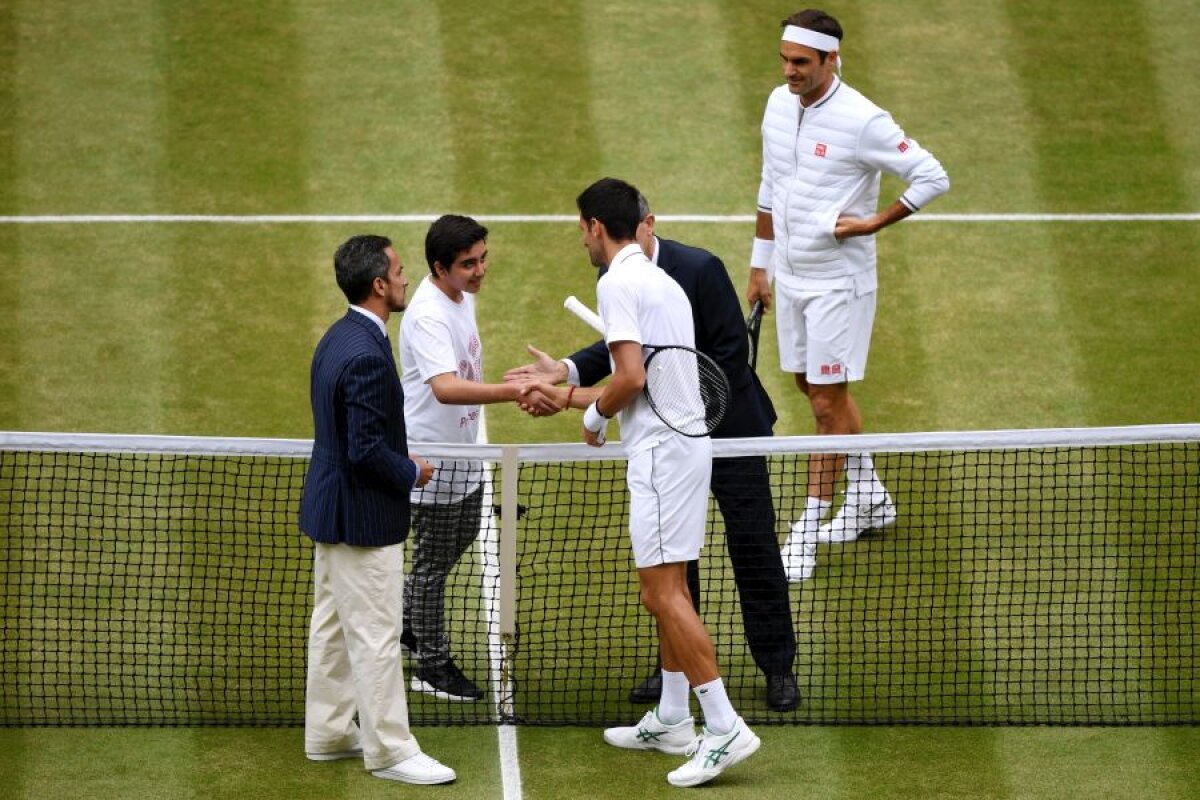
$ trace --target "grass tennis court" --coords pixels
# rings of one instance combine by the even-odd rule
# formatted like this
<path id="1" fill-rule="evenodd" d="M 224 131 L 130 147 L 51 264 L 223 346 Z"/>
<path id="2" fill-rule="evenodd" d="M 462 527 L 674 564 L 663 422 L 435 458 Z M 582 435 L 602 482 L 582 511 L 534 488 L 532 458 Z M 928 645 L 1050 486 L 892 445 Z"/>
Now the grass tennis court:
<path id="1" fill-rule="evenodd" d="M 797 7 L 759 2 L 260 2 L 254 4 L 13 0 L 0 6 L 0 214 L 379 214 L 572 215 L 574 195 L 595 177 L 612 173 L 639 185 L 660 215 L 751 215 L 757 183 L 761 108 L 777 79 L 776 21 Z M 1200 8 L 1181 0 L 1061 2 L 918 0 L 824 5 L 846 26 L 846 79 L 888 110 L 948 168 L 953 189 L 929 214 L 1192 214 L 1191 220 L 913 220 L 880 235 L 880 300 L 869 377 L 856 393 L 873 432 L 1197 422 L 1200 392 L 1197 254 L 1200 250 L 1200 86 Z M 392 236 L 413 279 L 422 272 L 423 223 L 4 223 L 0 224 L 0 429 L 289 437 L 308 437 L 307 372 L 313 343 L 343 305 L 328 275 L 332 250 L 349 235 L 370 230 Z M 1195 792 L 1200 739 L 1194 728 L 890 728 L 768 727 L 760 755 L 704 792 L 709 797 L 1191 797 Z M 352 765 L 304 763 L 299 729 L 0 729 L 0 797 L 384 797 L 407 791 L 370 778 Z M 489 379 L 522 360 L 527 341 L 560 353 L 588 341 L 588 331 L 559 308 L 565 294 L 595 299 L 577 230 L 569 221 L 491 222 L 492 269 L 478 305 Z M 607 751 L 594 728 L 520 728 L 517 737 L 524 798 L 675 796 L 661 777 L 673 760 Z M 441 797 L 503 797 L 496 729 L 422 726 L 421 743 L 461 775 Z M 660 234 L 716 251 L 743 287 L 752 224 L 660 221 Z M 488 412 L 494 442 L 575 441 L 578 417 L 536 421 L 501 407 Z M 809 415 L 776 363 L 769 318 L 759 369 L 781 413 L 777 434 L 808 434 Z"/>

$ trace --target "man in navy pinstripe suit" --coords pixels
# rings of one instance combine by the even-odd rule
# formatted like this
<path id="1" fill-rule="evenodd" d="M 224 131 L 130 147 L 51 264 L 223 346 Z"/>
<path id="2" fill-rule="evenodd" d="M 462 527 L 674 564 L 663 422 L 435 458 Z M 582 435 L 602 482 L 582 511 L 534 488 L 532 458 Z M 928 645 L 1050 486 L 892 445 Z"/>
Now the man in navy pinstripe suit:
<path id="1" fill-rule="evenodd" d="M 409 527 L 409 492 L 429 481 L 433 471 L 427 461 L 408 453 L 403 411 L 403 393 L 385 326 L 391 312 L 405 309 L 407 278 L 389 239 L 378 236 L 355 236 L 339 247 L 334 260 L 336 280 L 351 305 L 345 316 L 333 324 L 316 347 L 311 367 L 311 400 L 314 424 L 314 447 L 301 501 L 300 529 L 314 541 L 314 606 L 309 639 L 304 746 L 309 760 L 324 761 L 361 757 L 373 776 L 417 784 L 447 783 L 457 778 L 455 772 L 422 752 L 409 728 L 400 649 L 404 541 Z"/>

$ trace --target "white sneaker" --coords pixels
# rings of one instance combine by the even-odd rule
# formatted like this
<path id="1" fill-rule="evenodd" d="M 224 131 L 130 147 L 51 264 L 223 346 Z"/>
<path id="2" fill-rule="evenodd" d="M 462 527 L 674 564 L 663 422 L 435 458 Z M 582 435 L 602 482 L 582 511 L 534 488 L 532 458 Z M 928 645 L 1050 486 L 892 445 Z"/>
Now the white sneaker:
<path id="1" fill-rule="evenodd" d="M 816 532 L 809 531 L 805 521 L 801 520 L 793 525 L 790 533 L 781 550 L 783 564 L 788 582 L 793 583 L 802 582 L 812 576 L 816 566 L 816 546 L 812 539 Z"/>
<path id="2" fill-rule="evenodd" d="M 306 759 L 313 761 L 330 761 L 354 758 L 360 758 L 364 755 L 361 746 L 353 748 L 339 751 L 317 752 L 306 752 Z"/>
<path id="3" fill-rule="evenodd" d="M 896 508 L 890 496 L 886 494 L 876 500 L 863 503 L 852 497 L 848 497 L 833 519 L 818 530 L 815 541 L 822 543 L 838 543 L 853 542 L 863 533 L 870 530 L 885 528 L 894 524 L 897 518 Z"/>
<path id="4" fill-rule="evenodd" d="M 448 783 L 456 780 L 456 774 L 454 770 L 446 766 L 424 753 L 419 753 L 386 768 L 372 771 L 371 774 L 375 777 L 412 784 L 427 785 Z"/>
<path id="5" fill-rule="evenodd" d="M 604 740 L 611 745 L 627 749 L 644 750 L 656 750 L 677 755 L 685 754 L 696 739 L 694 719 L 689 717 L 673 725 L 666 725 L 659 719 L 656 707 L 646 713 L 636 726 L 607 728 L 603 733 Z"/>
<path id="6" fill-rule="evenodd" d="M 669 783 L 678 787 L 687 787 L 699 785 L 711 780 L 725 770 L 746 759 L 760 748 L 761 741 L 739 716 L 733 729 L 726 734 L 717 736 L 705 728 L 703 735 L 696 740 L 688 751 L 690 758 L 685 764 L 668 774 Z"/>

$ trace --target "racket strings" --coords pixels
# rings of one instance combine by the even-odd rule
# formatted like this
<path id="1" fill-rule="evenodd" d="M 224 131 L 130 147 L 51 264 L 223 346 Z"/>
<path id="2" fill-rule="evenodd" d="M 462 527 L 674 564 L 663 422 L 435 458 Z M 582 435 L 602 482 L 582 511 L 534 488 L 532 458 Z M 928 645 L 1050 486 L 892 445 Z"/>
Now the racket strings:
<path id="1" fill-rule="evenodd" d="M 655 351 L 647 361 L 645 394 L 651 406 L 663 421 L 676 431 L 689 436 L 703 436 L 712 432 L 723 419 L 728 407 L 730 394 L 726 377 L 712 360 L 684 347 L 667 347 Z"/>

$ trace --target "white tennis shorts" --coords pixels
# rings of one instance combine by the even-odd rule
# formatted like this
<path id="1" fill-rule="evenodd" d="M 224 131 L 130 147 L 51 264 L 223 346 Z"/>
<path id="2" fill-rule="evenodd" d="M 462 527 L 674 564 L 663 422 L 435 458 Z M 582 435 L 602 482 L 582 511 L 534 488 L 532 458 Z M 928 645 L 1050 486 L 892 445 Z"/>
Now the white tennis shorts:
<path id="1" fill-rule="evenodd" d="M 814 384 L 831 384 L 862 380 L 865 374 L 876 305 L 877 291 L 861 292 L 854 288 L 819 291 L 799 291 L 782 281 L 777 281 L 775 311 L 781 370 L 791 373 L 804 373 L 808 382 Z"/>
<path id="2" fill-rule="evenodd" d="M 630 458 L 627 470 L 627 482 L 630 493 L 630 531 L 635 563 L 639 569 L 669 563 L 687 562 L 699 558 L 706 531 L 709 487 L 712 467 L 711 439 L 670 435 L 658 444 Z"/>

